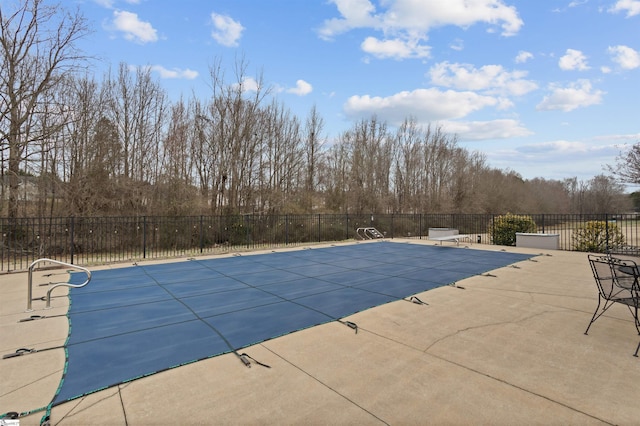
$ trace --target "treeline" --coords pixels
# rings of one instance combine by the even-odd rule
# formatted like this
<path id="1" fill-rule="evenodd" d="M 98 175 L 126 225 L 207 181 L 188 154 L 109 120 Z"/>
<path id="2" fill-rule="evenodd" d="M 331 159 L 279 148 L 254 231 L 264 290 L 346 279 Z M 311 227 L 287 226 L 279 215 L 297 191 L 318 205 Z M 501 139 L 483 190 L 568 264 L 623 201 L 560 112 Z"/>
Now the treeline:
<path id="1" fill-rule="evenodd" d="M 39 140 L 21 140 L 19 216 L 76 215 L 171 215 L 261 213 L 436 213 L 482 213 L 527 212 L 538 213 L 595 213 L 627 210 L 629 204 L 622 187 L 606 176 L 598 176 L 588 181 L 523 180 L 516 172 L 489 168 L 483 154 L 460 148 L 455 137 L 435 126 L 421 127 L 408 118 L 399 128 L 392 129 L 374 117 L 359 121 L 332 141 L 323 136 L 324 122 L 314 107 L 304 120 L 294 115 L 283 104 L 270 98 L 260 81 L 251 91 L 245 87 L 246 75 L 241 71 L 233 83 L 226 84 L 219 67 L 211 69 L 211 92 L 205 101 L 196 97 L 172 101 L 146 68 L 132 70 L 123 63 L 114 74 L 108 73 L 102 81 L 68 76 L 56 93 L 49 93 L 49 108 L 29 118 L 30 126 L 51 126 L 38 132 L 47 136 Z M 4 167 L 8 146 L 2 145 L 2 176 L 11 172 Z M 7 179 L 2 179 L 2 194 L 8 193 Z M 7 214 L 7 197 L 3 196 L 2 213 Z"/>
<path id="2" fill-rule="evenodd" d="M 98 79 L 86 71 L 91 59 L 76 49 L 76 42 L 90 31 L 84 17 L 66 12 L 61 6 L 47 6 L 43 0 L 27 0 L 16 4 L 16 9 L 6 14 L 7 4 L 0 7 L 0 215 L 12 218 L 33 216 L 166 215 L 171 216 L 258 213 L 502 213 L 507 212 L 552 213 L 591 213 L 628 211 L 629 199 L 614 179 L 601 174 L 588 181 L 523 180 L 516 172 L 489 167 L 483 154 L 460 148 L 455 137 L 434 126 L 421 127 L 409 118 L 395 129 L 374 117 L 360 121 L 333 139 L 325 136 L 325 122 L 313 106 L 305 118 L 296 116 L 266 87 L 261 76 L 248 77 L 244 60 L 235 61 L 232 80 L 226 79 L 221 60 L 216 61 L 209 69 L 208 92 L 172 100 L 151 73 L 150 67 L 129 68 L 125 63 Z"/>

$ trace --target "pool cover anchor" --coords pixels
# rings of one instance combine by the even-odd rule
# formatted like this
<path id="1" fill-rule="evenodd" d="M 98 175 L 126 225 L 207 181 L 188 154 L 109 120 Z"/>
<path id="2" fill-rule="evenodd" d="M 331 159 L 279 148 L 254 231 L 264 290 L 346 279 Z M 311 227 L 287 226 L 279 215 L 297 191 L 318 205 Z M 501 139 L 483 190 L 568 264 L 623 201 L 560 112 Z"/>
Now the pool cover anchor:
<path id="1" fill-rule="evenodd" d="M 345 325 L 354 330 L 356 335 L 358 332 L 358 327 L 356 323 L 349 321 L 345 321 L 339 320 L 337 321 Z"/>
<path id="2" fill-rule="evenodd" d="M 420 305 L 428 306 L 428 303 L 425 302 L 420 299 L 416 296 L 412 296 L 408 299 L 403 299 L 405 300 L 412 303 Z"/>
<path id="3" fill-rule="evenodd" d="M 18 348 L 15 352 L 3 355 L 2 359 L 6 359 L 21 356 L 27 354 L 33 353 L 37 351 L 36 349 L 22 348 Z"/>
<path id="4" fill-rule="evenodd" d="M 58 349 L 63 349 L 66 347 L 63 345 L 57 346 L 40 349 L 32 348 L 18 348 L 15 352 L 3 355 L 2 359 L 6 359 L 35 353 L 48 351 Z"/>
<path id="5" fill-rule="evenodd" d="M 30 317 L 21 319 L 17 322 L 26 322 L 44 319 L 48 317 L 41 315 L 31 315 Z"/>
<path id="6" fill-rule="evenodd" d="M 246 353 L 243 353 L 238 355 L 245 365 L 246 366 L 250 368 L 251 366 L 251 362 L 249 361 L 252 361 L 257 364 L 266 368 L 270 368 L 272 367 L 268 365 L 256 360 L 256 359 L 252 357 Z"/>

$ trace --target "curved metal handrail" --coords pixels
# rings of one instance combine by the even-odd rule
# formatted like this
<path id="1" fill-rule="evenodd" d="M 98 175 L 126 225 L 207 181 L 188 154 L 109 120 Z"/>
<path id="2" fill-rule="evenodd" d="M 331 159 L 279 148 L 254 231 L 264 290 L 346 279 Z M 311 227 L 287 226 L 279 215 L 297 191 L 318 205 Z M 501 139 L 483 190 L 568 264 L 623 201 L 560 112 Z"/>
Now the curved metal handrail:
<path id="1" fill-rule="evenodd" d="M 357 228 L 356 231 L 357 236 L 364 240 L 364 239 L 368 239 L 366 237 L 366 228 L 360 227 L 361 228 Z M 361 231 L 365 232 L 364 233 L 364 235 L 361 235 Z"/>
<path id="2" fill-rule="evenodd" d="M 364 240 L 368 239 L 383 238 L 383 234 L 379 232 L 376 228 L 372 227 L 361 227 L 356 229 L 356 233 L 360 238 Z M 362 235 L 361 233 L 362 230 Z"/>
<path id="3" fill-rule="evenodd" d="M 48 262 L 67 267 L 78 269 L 86 273 L 87 277 L 86 281 L 81 284 L 59 283 L 54 285 L 47 291 L 46 302 L 46 309 L 50 309 L 51 293 L 56 287 L 65 286 L 75 288 L 80 288 L 85 286 L 91 281 L 91 273 L 88 269 L 75 265 L 47 258 L 43 258 L 36 260 L 30 264 L 28 274 L 27 312 L 32 311 L 32 277 L 35 266 L 39 263 L 44 262 Z"/>

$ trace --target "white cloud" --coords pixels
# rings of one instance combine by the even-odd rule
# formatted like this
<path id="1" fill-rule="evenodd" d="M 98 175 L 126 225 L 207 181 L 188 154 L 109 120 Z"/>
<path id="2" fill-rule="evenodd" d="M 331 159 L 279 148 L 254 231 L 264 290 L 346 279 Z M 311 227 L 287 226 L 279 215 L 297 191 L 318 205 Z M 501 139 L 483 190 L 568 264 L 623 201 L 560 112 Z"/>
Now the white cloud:
<path id="1" fill-rule="evenodd" d="M 195 71 L 188 69 L 183 70 L 178 68 L 168 69 L 160 65 L 151 65 L 151 70 L 159 73 L 160 77 L 164 79 L 184 79 L 191 80 L 197 78 L 199 74 Z"/>
<path id="2" fill-rule="evenodd" d="M 584 0 L 578 1 L 580 0 L 575 0 L 570 2 L 567 6 L 562 8 L 558 7 L 552 9 L 552 12 L 557 13 L 564 13 L 569 9 L 580 6 L 584 4 L 588 3 L 588 0 Z"/>
<path id="3" fill-rule="evenodd" d="M 361 45 L 363 51 L 381 59 L 386 58 L 400 59 L 415 58 L 426 58 L 430 56 L 430 47 L 419 44 L 419 40 L 403 40 L 398 38 L 392 39 L 380 40 L 374 37 L 367 37 Z"/>
<path id="4" fill-rule="evenodd" d="M 212 38 L 222 45 L 228 47 L 233 47 L 238 46 L 240 38 L 244 29 L 246 29 L 239 23 L 228 16 L 214 13 L 211 13 L 211 21 L 214 27 L 214 28 L 211 34 Z"/>
<path id="5" fill-rule="evenodd" d="M 373 27 L 375 28 L 379 27 L 378 18 L 371 15 L 375 12 L 375 8 L 369 0 L 331 0 L 337 7 L 342 18 L 333 18 L 325 21 L 319 32 L 320 37 L 326 40 L 330 40 L 336 35 L 343 33 L 355 28 Z"/>
<path id="6" fill-rule="evenodd" d="M 368 28 L 381 32 L 386 35 L 396 35 L 400 34 L 407 39 L 414 37 L 426 38 L 426 34 L 434 28 L 452 25 L 464 28 L 480 23 L 502 27 L 502 36 L 511 36 L 516 34 L 523 25 L 515 7 L 505 5 L 503 0 L 476 0 L 472 1 L 462 0 L 424 0 L 420 1 L 406 0 L 384 1 L 380 2 L 381 8 L 387 6 L 386 10 L 377 11 L 373 3 L 368 0 L 331 0 L 337 7 L 341 17 L 326 20 L 319 31 L 320 37 L 328 40 L 340 34 L 353 29 Z"/>
<path id="7" fill-rule="evenodd" d="M 640 133 L 635 133 L 631 134 L 617 134 L 597 136 L 592 139 L 597 140 L 603 140 L 614 141 L 612 140 L 618 141 L 620 140 L 628 142 L 635 142 L 640 140 Z"/>
<path id="8" fill-rule="evenodd" d="M 529 179 L 542 176 L 546 179 L 562 180 L 568 178 L 576 177 L 581 180 L 591 179 L 598 170 L 603 170 L 603 164 L 612 164 L 619 151 L 613 144 L 599 144 L 589 141 L 552 140 L 493 150 L 486 152 L 488 162 L 497 168 L 517 170 L 524 178 Z"/>
<path id="9" fill-rule="evenodd" d="M 596 170 L 608 163 L 612 163 L 619 151 L 615 144 L 606 144 L 602 145 L 587 141 L 555 140 L 524 145 L 515 148 L 514 161 L 535 164 L 547 168 L 554 173 L 566 177 L 583 175 L 585 170 Z"/>
<path id="10" fill-rule="evenodd" d="M 95 3 L 103 7 L 110 9 L 114 8 L 113 7 L 114 0 L 93 0 L 94 2 Z"/>
<path id="11" fill-rule="evenodd" d="M 452 50 L 461 51 L 464 49 L 464 41 L 461 39 L 455 39 L 449 46 Z"/>
<path id="12" fill-rule="evenodd" d="M 490 140 L 495 139 L 505 139 L 528 136 L 533 133 L 516 120 L 508 119 L 498 119 L 500 120 L 483 121 L 461 122 L 452 121 L 440 122 L 443 128 L 449 133 L 456 134 L 460 140 L 465 141 Z"/>
<path id="13" fill-rule="evenodd" d="M 256 92 L 258 91 L 260 87 L 258 83 L 258 81 L 251 77 L 245 77 L 242 81 L 241 85 L 241 89 L 243 93 L 250 92 Z M 237 89 L 239 85 L 240 84 L 236 83 L 232 86 Z"/>
<path id="14" fill-rule="evenodd" d="M 412 117 L 421 122 L 427 122 L 461 118 L 473 112 L 489 106 L 496 106 L 500 103 L 495 97 L 483 96 L 469 91 L 459 92 L 451 90 L 443 91 L 433 88 L 428 89 L 418 89 L 410 92 L 404 91 L 387 97 L 353 96 L 348 99 L 344 106 L 345 115 L 354 118 L 368 117 L 375 115 L 393 124 L 399 124 L 407 117 Z"/>
<path id="15" fill-rule="evenodd" d="M 288 89 L 287 92 L 288 93 L 294 94 L 300 96 L 304 96 L 312 92 L 313 89 L 311 84 L 303 80 L 297 80 L 296 82 L 296 86 L 297 87 Z"/>
<path id="16" fill-rule="evenodd" d="M 380 40 L 374 37 L 367 37 L 360 46 L 364 52 L 369 53 L 379 59 L 390 58 L 397 59 L 420 58 L 428 58 L 431 51 L 430 47 L 419 44 L 419 40 L 403 40 L 398 38 L 394 39 Z"/>
<path id="17" fill-rule="evenodd" d="M 638 68 L 640 67 L 640 53 L 637 51 L 627 46 L 621 45 L 609 47 L 607 52 L 612 55 L 612 60 L 616 63 L 623 69 L 628 70 Z"/>
<path id="18" fill-rule="evenodd" d="M 524 145 L 518 148 L 519 152 L 532 154 L 539 153 L 584 153 L 590 151 L 590 145 L 584 142 L 578 141 L 573 141 L 559 140 L 557 141 L 551 141 L 538 143 L 534 144 Z"/>
<path id="19" fill-rule="evenodd" d="M 141 21 L 135 13 L 124 11 L 116 11 L 112 12 L 114 17 L 113 24 L 115 29 L 124 33 L 125 39 L 143 44 L 150 42 L 154 42 L 158 40 L 157 32 L 149 22 Z"/>
<path id="20" fill-rule="evenodd" d="M 533 59 L 533 54 L 527 51 L 519 51 L 517 57 L 516 55 L 515 62 L 518 63 L 524 63 L 530 59 Z"/>
<path id="21" fill-rule="evenodd" d="M 636 15 L 640 15 L 640 0 L 618 0 L 615 5 L 610 8 L 609 12 L 613 13 L 622 12 L 626 11 L 626 16 L 631 17 Z"/>
<path id="22" fill-rule="evenodd" d="M 558 110 L 568 112 L 579 108 L 601 103 L 604 92 L 599 90 L 594 90 L 589 80 L 579 80 L 566 87 L 560 87 L 556 85 L 550 85 L 551 94 L 543 98 L 542 102 L 537 105 L 536 109 L 541 111 Z"/>
<path id="23" fill-rule="evenodd" d="M 537 89 L 537 84 L 524 78 L 528 75 L 526 71 L 507 71 L 500 65 L 486 65 L 479 68 L 475 68 L 469 64 L 461 64 L 455 63 L 443 62 L 433 66 L 429 72 L 432 83 L 440 86 L 453 88 L 463 90 L 484 91 L 490 94 L 499 94 L 520 96 Z"/>
<path id="24" fill-rule="evenodd" d="M 578 50 L 571 49 L 567 49 L 565 55 L 560 58 L 558 64 L 561 69 L 566 71 L 571 70 L 576 70 L 583 71 L 589 69 L 586 58 L 582 52 Z"/>

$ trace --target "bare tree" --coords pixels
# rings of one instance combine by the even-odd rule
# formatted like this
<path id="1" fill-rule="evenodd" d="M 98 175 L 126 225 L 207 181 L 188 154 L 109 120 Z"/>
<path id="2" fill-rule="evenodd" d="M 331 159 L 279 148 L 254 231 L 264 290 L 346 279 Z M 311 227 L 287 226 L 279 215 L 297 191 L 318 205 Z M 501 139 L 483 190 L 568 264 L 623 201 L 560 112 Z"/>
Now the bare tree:
<path id="1" fill-rule="evenodd" d="M 452 169 L 449 183 L 450 211 L 454 213 L 470 213 L 476 210 L 478 201 L 477 196 L 477 183 L 479 178 L 487 168 L 484 155 L 477 152 L 471 152 L 459 147 L 451 150 L 452 160 Z"/>
<path id="2" fill-rule="evenodd" d="M 263 212 L 275 213 L 284 210 L 293 212 L 299 203 L 294 196 L 296 191 L 303 188 L 305 178 L 303 169 L 304 159 L 301 137 L 300 122 L 281 104 L 274 101 L 263 112 L 262 124 L 260 128 L 262 146 L 260 164 L 261 171 L 260 175 L 262 179 L 259 210 Z"/>
<path id="3" fill-rule="evenodd" d="M 549 180 L 541 178 L 527 179 L 526 186 L 527 199 L 529 203 L 523 206 L 521 212 L 540 213 L 571 213 L 571 201 L 567 187 L 564 182 L 556 180 Z"/>
<path id="4" fill-rule="evenodd" d="M 423 195 L 423 183 L 425 179 L 425 168 L 423 165 L 423 159 L 421 155 L 421 145 L 422 131 L 414 120 L 405 120 L 401 126 L 396 131 L 395 137 L 393 185 L 395 193 L 396 206 L 394 210 L 399 213 L 406 212 L 418 213 Z"/>
<path id="5" fill-rule="evenodd" d="M 589 182 L 589 189 L 586 195 L 588 213 L 595 213 L 599 214 L 610 213 L 618 213 L 628 211 L 631 206 L 631 202 L 629 198 L 624 195 L 624 187 L 615 181 L 611 176 L 599 175 L 592 178 Z"/>
<path id="6" fill-rule="evenodd" d="M 347 190 L 348 177 L 350 173 L 349 157 L 349 153 L 344 143 L 337 143 L 329 148 L 326 157 L 326 163 L 325 176 L 322 178 L 325 183 L 325 207 L 328 211 L 348 213 L 349 209 Z"/>
<path id="7" fill-rule="evenodd" d="M 57 157 L 59 165 L 56 170 L 64 183 L 61 191 L 65 198 L 65 212 L 80 215 L 91 215 L 117 212 L 119 198 L 117 184 L 122 168 L 122 158 L 116 125 L 104 114 L 105 110 L 101 106 L 105 104 L 105 90 L 94 80 L 87 77 L 74 79 L 66 92 L 65 101 L 70 111 L 70 118 L 67 122 L 64 131 L 60 133 Z"/>
<path id="8" fill-rule="evenodd" d="M 380 211 L 390 188 L 390 169 L 392 156 L 390 150 L 391 144 L 386 123 L 379 121 L 375 116 L 368 120 L 363 120 L 355 124 L 352 129 L 345 133 L 341 142 L 346 144 L 350 157 L 350 175 L 347 189 L 350 199 L 350 210 L 356 213 L 371 213 Z"/>
<path id="9" fill-rule="evenodd" d="M 76 42 L 88 33 L 88 27 L 83 17 L 77 12 L 73 14 L 68 13 L 59 6 L 46 6 L 43 0 L 26 0 L 17 3 L 16 10 L 8 10 L 7 5 L 0 5 L 0 96 L 0 135 L 2 143 L 8 147 L 9 204 L 7 213 L 11 219 L 17 216 L 18 179 L 25 153 L 32 142 L 46 138 L 51 129 L 47 128 L 32 129 L 32 118 L 43 106 L 42 99 L 45 94 L 56 89 L 63 79 L 65 74 L 75 70 L 86 58 L 76 49 Z"/>
<path id="10" fill-rule="evenodd" d="M 315 104 L 309 113 L 306 122 L 304 132 L 306 159 L 306 172 L 305 183 L 304 206 L 305 210 L 310 213 L 313 211 L 316 188 L 318 181 L 318 165 L 321 161 L 321 150 L 324 143 L 321 134 L 324 127 L 324 120 L 320 117 Z"/>
<path id="11" fill-rule="evenodd" d="M 43 97 L 41 101 L 43 105 L 40 111 L 34 115 L 37 123 L 37 128 L 42 129 L 43 138 L 39 140 L 37 144 L 33 144 L 33 149 L 28 149 L 25 156 L 26 164 L 24 169 L 32 171 L 33 175 L 37 176 L 38 186 L 37 199 L 35 200 L 37 217 L 46 217 L 48 208 L 48 214 L 53 215 L 56 202 L 57 189 L 59 185 L 58 166 L 64 141 L 64 126 L 72 119 L 66 100 L 64 87 L 60 87 L 54 91 L 48 91 Z"/>
<path id="12" fill-rule="evenodd" d="M 156 81 L 151 78 L 151 71 L 149 67 L 140 67 L 133 71 L 125 64 L 120 64 L 117 77 L 108 76 L 105 84 L 108 95 L 106 116 L 116 127 L 122 154 L 122 173 L 119 177 L 121 190 L 121 206 L 134 214 L 142 213 L 149 208 L 150 186 L 155 183 L 159 173 L 164 125 L 167 105 L 165 93 Z"/>
<path id="13" fill-rule="evenodd" d="M 615 166 L 608 165 L 606 169 L 624 183 L 640 184 L 640 141 L 637 142 L 627 150 L 620 152 L 616 159 L 616 163 Z"/>
<path id="14" fill-rule="evenodd" d="M 585 194 L 587 187 L 586 183 L 577 179 L 577 177 L 573 177 L 563 180 L 562 183 L 567 193 L 569 204 L 569 212 L 582 214 L 584 211 L 585 198 Z"/>
<path id="15" fill-rule="evenodd" d="M 211 204 L 212 211 L 223 209 L 228 212 L 241 212 L 252 208 L 252 189 L 249 183 L 253 181 L 255 168 L 259 153 L 258 125 L 261 113 L 260 106 L 269 89 L 265 88 L 262 77 L 250 78 L 246 74 L 247 63 L 240 58 L 235 64 L 235 81 L 231 84 L 226 83 L 220 60 L 210 67 L 210 86 L 212 90 L 211 99 L 202 114 L 198 114 L 202 125 L 208 130 L 201 134 L 206 140 L 207 149 L 201 153 L 211 158 L 215 163 L 211 170 L 212 185 Z"/>

